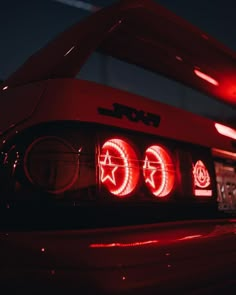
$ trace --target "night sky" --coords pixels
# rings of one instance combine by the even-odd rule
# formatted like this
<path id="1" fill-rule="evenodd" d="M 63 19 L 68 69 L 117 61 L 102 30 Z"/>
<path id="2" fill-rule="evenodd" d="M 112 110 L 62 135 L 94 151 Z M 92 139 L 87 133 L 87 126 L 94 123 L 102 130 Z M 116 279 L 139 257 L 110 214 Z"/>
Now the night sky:
<path id="1" fill-rule="evenodd" d="M 1 38 L 0 57 L 0 78 L 4 79 L 16 68 L 31 54 L 46 43 L 58 33 L 88 14 L 88 12 L 74 8 L 49 0 L 0 0 L 0 34 Z M 232 48 L 236 50 L 236 40 L 235 36 L 236 26 L 236 19 L 235 15 L 236 7 L 236 2 L 233 0 L 200 0 L 196 1 L 184 0 L 159 0 L 158 2 L 199 27 L 215 37 Z M 97 6 L 104 6 L 116 1 L 108 0 L 92 0 L 89 1 Z"/>
<path id="2" fill-rule="evenodd" d="M 0 79 L 4 80 L 6 78 L 32 54 L 60 32 L 89 14 L 89 12 L 61 4 L 52 0 L 0 0 L 0 34 L 1 38 L 0 57 Z M 236 40 L 235 36 L 236 26 L 236 19 L 235 15 L 236 7 L 236 2 L 233 0 L 200 0 L 196 1 L 192 0 L 158 0 L 157 2 L 171 10 L 216 38 L 232 49 L 236 50 Z M 107 0 L 97 0 L 85 1 L 98 6 L 105 6 L 117 1 Z"/>

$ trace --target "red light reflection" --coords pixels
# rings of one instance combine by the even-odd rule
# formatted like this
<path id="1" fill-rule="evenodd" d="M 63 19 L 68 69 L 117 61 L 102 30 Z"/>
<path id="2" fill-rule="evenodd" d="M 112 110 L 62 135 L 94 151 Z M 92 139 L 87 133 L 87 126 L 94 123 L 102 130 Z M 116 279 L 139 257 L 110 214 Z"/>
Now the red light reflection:
<path id="1" fill-rule="evenodd" d="M 150 240 L 146 241 L 142 241 L 127 243 L 121 243 L 115 242 L 111 243 L 91 244 L 90 243 L 89 248 L 105 248 L 122 247 L 135 247 L 148 245 L 155 244 L 159 242 L 158 240 Z"/>
<path id="2" fill-rule="evenodd" d="M 196 235 L 189 235 L 182 238 L 177 239 L 180 241 L 187 240 L 189 240 L 194 239 L 202 237 L 202 235 L 200 234 Z"/>
<path id="3" fill-rule="evenodd" d="M 208 75 L 196 69 L 194 69 L 194 73 L 200 78 L 215 86 L 218 86 L 219 85 L 218 81 L 215 80 L 215 79 Z"/>

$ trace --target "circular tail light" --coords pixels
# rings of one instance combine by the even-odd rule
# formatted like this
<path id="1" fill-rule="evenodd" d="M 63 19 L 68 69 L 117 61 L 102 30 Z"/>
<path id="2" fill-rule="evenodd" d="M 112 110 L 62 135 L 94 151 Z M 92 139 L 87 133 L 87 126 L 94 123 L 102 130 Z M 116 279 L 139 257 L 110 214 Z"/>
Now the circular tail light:
<path id="1" fill-rule="evenodd" d="M 129 195 L 133 192 L 137 185 L 139 178 L 139 168 L 137 156 L 133 148 L 126 141 L 119 139 L 110 139 L 103 144 L 99 158 L 100 178 L 101 183 L 107 188 L 109 192 L 116 196 L 121 198 Z"/>
<path id="2" fill-rule="evenodd" d="M 153 145 L 148 148 L 145 152 L 145 158 L 143 168 L 143 174 L 145 182 L 147 186 L 153 195 L 157 197 L 164 197 L 170 194 L 174 186 L 175 182 L 175 174 L 174 165 L 170 156 L 168 152 L 162 147 L 157 145 Z"/>
<path id="3" fill-rule="evenodd" d="M 71 145 L 64 140 L 60 138 L 51 136 L 42 137 L 32 142 L 26 151 L 24 159 L 24 167 L 25 173 L 29 181 L 34 185 L 47 192 L 57 194 L 62 193 L 71 188 L 77 179 L 79 166 L 78 159 L 78 154 Z"/>

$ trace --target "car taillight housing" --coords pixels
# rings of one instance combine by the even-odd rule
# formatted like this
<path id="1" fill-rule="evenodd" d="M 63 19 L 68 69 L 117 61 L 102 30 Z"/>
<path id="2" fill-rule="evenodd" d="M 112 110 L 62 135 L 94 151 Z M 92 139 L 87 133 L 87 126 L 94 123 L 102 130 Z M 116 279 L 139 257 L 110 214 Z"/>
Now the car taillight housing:
<path id="1" fill-rule="evenodd" d="M 77 180 L 79 171 L 79 152 L 74 149 L 72 145 L 59 137 L 51 136 L 43 136 L 45 137 L 40 137 L 31 143 L 26 150 L 24 157 L 24 163 L 23 167 L 27 178 L 31 183 L 33 185 L 46 192 L 56 194 L 60 194 L 70 189 Z"/>
<path id="2" fill-rule="evenodd" d="M 161 198 L 166 196 L 170 194 L 173 189 L 175 182 L 175 167 L 170 154 L 166 149 L 160 146 L 156 145 L 152 145 L 146 149 L 145 153 L 145 157 L 143 167 L 142 166 L 143 172 L 144 180 L 150 191 L 155 197 L 159 197 Z"/>
<path id="3" fill-rule="evenodd" d="M 18 201 L 22 199 L 35 200 L 51 199 L 75 204 L 83 202 L 121 202 L 177 202 L 185 200 L 196 202 L 199 196 L 214 197 L 214 168 L 210 160 L 210 150 L 193 146 L 187 143 L 179 142 L 156 136 L 96 124 L 67 122 L 55 122 L 48 124 L 44 124 L 19 132 L 7 140 L 3 148 L 2 156 L 1 175 L 1 188 L 3 198 L 10 198 Z"/>
<path id="4" fill-rule="evenodd" d="M 132 147 L 127 141 L 121 139 L 113 138 L 108 140 L 102 145 L 101 150 L 98 161 L 99 169 L 99 179 L 102 184 L 106 186 L 110 193 L 120 198 L 129 196 L 136 189 L 139 179 L 140 174 L 138 158 L 135 151 Z"/>

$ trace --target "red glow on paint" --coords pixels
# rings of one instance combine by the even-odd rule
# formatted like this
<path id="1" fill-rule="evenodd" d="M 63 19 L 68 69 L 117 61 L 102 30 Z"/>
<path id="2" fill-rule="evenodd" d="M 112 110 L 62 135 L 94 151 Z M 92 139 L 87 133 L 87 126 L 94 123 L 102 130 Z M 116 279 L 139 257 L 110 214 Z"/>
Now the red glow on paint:
<path id="1" fill-rule="evenodd" d="M 145 158 L 143 168 L 143 175 L 147 186 L 154 196 L 159 197 L 164 197 L 168 195 L 172 190 L 174 186 L 175 180 L 175 175 L 174 166 L 171 158 L 167 151 L 163 148 L 155 145 L 148 148 L 145 153 Z"/>
<path id="2" fill-rule="evenodd" d="M 220 134 L 233 139 L 236 140 L 236 130 L 227 126 L 217 123 L 215 123 L 215 127 L 216 129 Z"/>
<path id="3" fill-rule="evenodd" d="M 200 234 L 196 235 L 189 235 L 182 238 L 177 239 L 180 241 L 187 240 L 189 240 L 194 239 L 202 237 L 202 235 Z"/>
<path id="4" fill-rule="evenodd" d="M 215 80 L 215 79 L 208 75 L 196 69 L 194 69 L 194 73 L 200 78 L 215 86 L 218 86 L 219 85 L 218 81 Z"/>
<path id="5" fill-rule="evenodd" d="M 212 150 L 214 156 L 218 156 L 226 158 L 233 160 L 236 160 L 236 153 L 223 150 L 214 148 Z"/>
<path id="6" fill-rule="evenodd" d="M 100 176 L 100 180 L 106 187 L 111 193 L 119 197 L 123 197 L 129 195 L 136 187 L 138 182 L 139 176 L 139 169 L 137 156 L 134 150 L 128 143 L 123 140 L 119 139 L 110 139 L 104 143 L 101 149 L 101 154 L 99 158 Z"/>
<path id="7" fill-rule="evenodd" d="M 115 242 L 111 243 L 91 244 L 90 243 L 89 248 L 105 248 L 122 247 L 135 247 L 149 245 L 155 244 L 159 242 L 158 240 L 150 240 L 146 241 L 142 241 L 127 243 L 121 243 Z"/>

